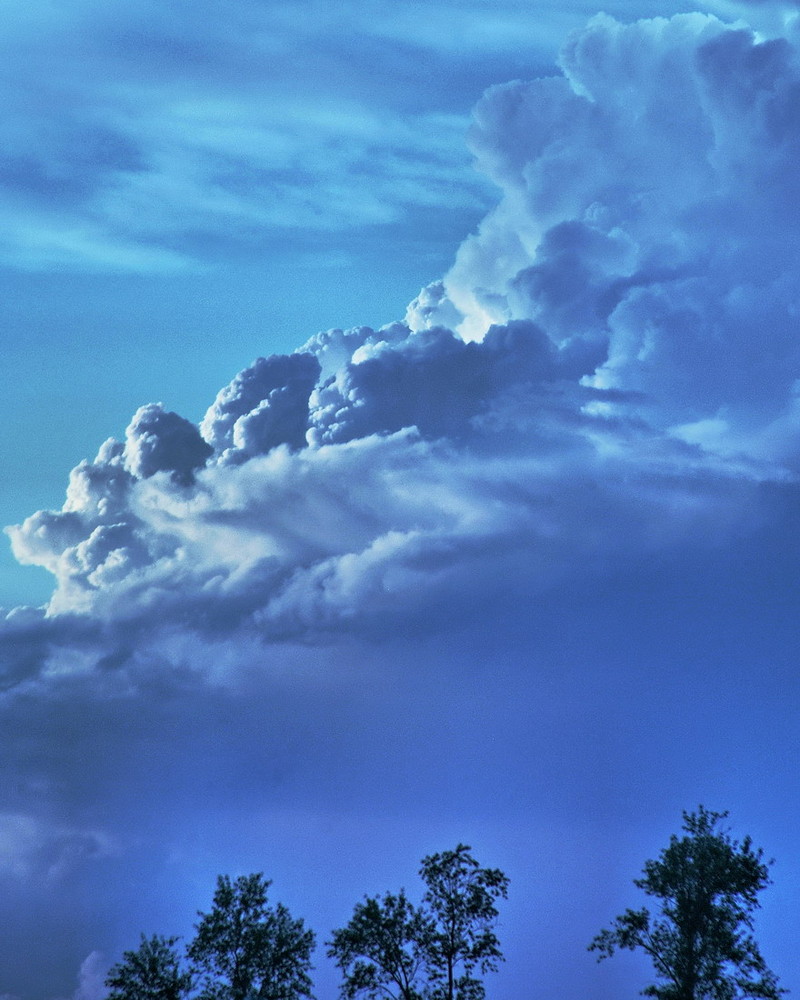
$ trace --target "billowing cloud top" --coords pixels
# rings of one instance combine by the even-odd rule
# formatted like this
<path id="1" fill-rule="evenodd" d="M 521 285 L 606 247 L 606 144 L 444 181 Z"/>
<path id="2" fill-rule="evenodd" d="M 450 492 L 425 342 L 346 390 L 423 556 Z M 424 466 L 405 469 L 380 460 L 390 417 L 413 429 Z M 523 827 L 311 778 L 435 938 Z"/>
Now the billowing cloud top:
<path id="1" fill-rule="evenodd" d="M 478 106 L 474 143 L 481 162 L 505 192 L 504 200 L 463 247 L 447 283 L 451 298 L 469 317 L 463 329 L 478 336 L 487 322 L 522 316 L 538 321 L 559 346 L 581 340 L 596 347 L 602 359 L 584 383 L 645 393 L 650 418 L 689 440 L 717 448 L 780 452 L 785 459 L 793 449 L 795 390 L 798 367 L 795 296 L 798 226 L 795 172 L 790 168 L 798 155 L 796 46 L 786 37 L 758 43 L 749 30 L 727 28 L 714 18 L 696 14 L 624 25 L 599 15 L 562 52 L 563 77 L 494 87 Z"/>
<path id="2" fill-rule="evenodd" d="M 460 248 L 450 272 L 423 289 L 396 323 L 317 332 L 293 354 L 258 358 L 219 391 L 199 425 L 153 401 L 137 409 L 125 433 L 72 470 L 63 509 L 40 511 L 8 530 L 17 559 L 52 572 L 56 587 L 46 608 L 15 608 L 0 621 L 0 713 L 6 776 L 0 800 L 0 884 L 9 914 L 0 963 L 28 983 L 41 962 L 83 964 L 89 978 L 132 929 L 172 933 L 177 898 L 217 865 L 293 865 L 310 898 L 349 892 L 366 838 L 375 863 L 389 842 L 419 858 L 434 832 L 477 830 L 513 851 L 525 885 L 516 898 L 517 954 L 552 965 L 550 980 L 571 995 L 619 996 L 619 988 L 595 991 L 574 959 L 608 915 L 599 885 L 644 813 L 674 791 L 742 788 L 744 771 L 760 817 L 764 761 L 786 757 L 772 733 L 788 732 L 796 744 L 796 618 L 784 615 L 787 594 L 796 594 L 800 387 L 799 286 L 800 34 L 783 9 L 774 36 L 698 13 L 625 24 L 600 15 L 566 41 L 557 75 L 491 87 L 475 109 L 471 142 L 478 166 L 498 190 L 496 206 Z M 163 171 L 145 170 L 133 149 L 96 134 L 133 200 L 112 200 L 123 214 L 150 200 L 155 179 L 198 164 L 165 129 Z M 247 138 L 204 130 L 199 106 L 185 106 L 186 136 L 216 148 L 226 190 L 237 187 L 237 166 L 225 152 Z M 561 914 L 539 940 L 540 953 L 531 958 L 529 929 L 551 906 Z M 320 918 L 320 935 L 341 920 L 352 900 L 341 897 Z M 775 600 L 737 632 L 762 584 Z M 248 205 L 235 199 L 210 206 L 252 223 Z M 516 997 L 531 971 L 522 969 L 503 993 Z M 531 876 L 531 843 L 548 864 Z M 670 649 L 675 630 L 696 657 Z M 43 190 L 48 179 L 8 161 Z M 742 745 L 755 732 L 761 758 Z"/>
<path id="3" fill-rule="evenodd" d="M 485 588 L 510 558 L 527 582 L 538 588 L 582 559 L 619 559 L 621 552 L 738 518 L 742 494 L 765 480 L 791 481 L 796 467 L 800 362 L 797 286 L 800 234 L 795 163 L 800 152 L 800 69 L 793 35 L 765 41 L 707 15 L 691 14 L 624 25 L 601 14 L 568 41 L 561 54 L 562 75 L 492 87 L 477 106 L 472 141 L 479 167 L 502 189 L 502 200 L 461 248 L 451 272 L 411 304 L 404 324 L 319 333 L 292 356 L 259 358 L 221 390 L 199 428 L 153 403 L 134 415 L 123 442 L 111 440 L 73 471 L 63 510 L 39 512 L 9 531 L 18 560 L 43 566 L 55 575 L 57 587 L 47 610 L 8 620 L 6 637 L 41 613 L 43 635 L 68 619 L 98 656 L 136 659 L 177 629 L 215 635 L 242 629 L 263 639 L 367 627 L 379 617 L 432 606 L 446 594 Z M 50 640 L 6 660 L 11 679 L 57 668 L 61 645 Z"/>

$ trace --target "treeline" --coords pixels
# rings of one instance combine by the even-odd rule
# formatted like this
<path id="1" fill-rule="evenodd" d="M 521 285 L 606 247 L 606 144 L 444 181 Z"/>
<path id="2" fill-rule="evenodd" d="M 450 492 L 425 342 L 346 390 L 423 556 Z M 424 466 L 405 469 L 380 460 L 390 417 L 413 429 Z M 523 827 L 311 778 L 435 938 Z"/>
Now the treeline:
<path id="1" fill-rule="evenodd" d="M 642 993 L 663 1000 L 777 1000 L 783 993 L 773 972 L 768 968 L 751 933 L 759 894 L 769 883 L 769 865 L 748 837 L 739 843 L 722 824 L 727 815 L 700 808 L 696 813 L 683 813 L 683 837 L 673 835 L 658 859 L 647 861 L 636 886 L 658 902 L 658 913 L 628 909 L 588 945 L 603 960 L 619 949 L 642 950 L 651 959 L 656 982 L 647 986 Z M 332 932 L 325 949 L 341 972 L 341 1000 L 484 1000 L 483 976 L 496 970 L 503 957 L 496 931 L 498 900 L 506 898 L 509 880 L 501 870 L 481 867 L 463 843 L 454 849 L 423 858 L 419 873 L 425 888 L 420 905 L 413 904 L 402 890 L 358 902 L 348 925 Z M 220 875 L 209 913 L 200 912 L 193 940 L 181 951 L 176 937 L 143 936 L 137 950 L 127 951 L 107 976 L 108 1000 L 312 1000 L 311 960 L 316 935 L 281 904 L 268 904 L 269 881 L 258 873 L 234 879 Z"/>
<path id="2" fill-rule="evenodd" d="M 424 857 L 419 873 L 425 886 L 422 903 L 416 907 L 402 891 L 369 898 L 358 904 L 348 925 L 333 932 L 326 951 L 342 972 L 342 997 L 397 998 L 403 1000 L 481 1000 L 485 992 L 479 976 L 495 970 L 502 957 L 494 927 L 498 914 L 496 901 L 507 896 L 508 879 L 500 870 L 480 867 L 467 845 L 459 844 L 455 849 Z M 311 956 L 315 946 L 315 934 L 281 904 L 268 905 L 269 882 L 259 873 L 232 879 L 220 875 L 209 913 L 200 913 L 195 936 L 181 955 L 175 937 L 143 936 L 138 950 L 126 952 L 108 974 L 109 1000 L 184 1000 L 196 992 L 198 1000 L 300 1000 L 312 997 Z"/>

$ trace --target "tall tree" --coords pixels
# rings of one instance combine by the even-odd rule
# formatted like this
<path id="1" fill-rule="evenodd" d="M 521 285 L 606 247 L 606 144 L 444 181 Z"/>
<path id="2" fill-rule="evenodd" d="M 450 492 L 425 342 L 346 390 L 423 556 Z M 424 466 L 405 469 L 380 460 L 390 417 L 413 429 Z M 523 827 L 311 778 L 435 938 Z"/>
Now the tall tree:
<path id="1" fill-rule="evenodd" d="M 124 952 L 122 961 L 111 968 L 105 980 L 105 985 L 110 988 L 107 1000 L 183 1000 L 192 987 L 192 976 L 181 969 L 180 958 L 174 946 L 178 939 L 174 937 L 167 938 L 155 935 L 148 939 L 143 934 L 138 950 Z"/>
<path id="2" fill-rule="evenodd" d="M 314 932 L 305 928 L 302 920 L 294 920 L 282 904 L 273 907 L 267 906 L 267 892 L 271 883 L 259 873 L 237 878 L 233 883 L 228 876 L 219 876 L 211 910 L 208 914 L 200 913 L 195 936 L 187 951 L 195 970 L 202 978 L 201 1000 L 297 1000 L 302 997 L 311 997 L 310 958 L 315 942 Z"/>
<path id="3" fill-rule="evenodd" d="M 658 983 L 647 986 L 641 993 L 663 1000 L 741 1000 L 745 998 L 778 999 L 785 991 L 778 987 L 776 976 L 768 968 L 752 935 L 754 910 L 759 906 L 758 895 L 770 882 L 768 865 L 761 849 L 754 850 L 749 837 L 738 843 L 721 824 L 728 814 L 709 811 L 701 806 L 696 813 L 683 812 L 684 837 L 673 835 L 658 859 L 645 862 L 642 876 L 633 883 L 659 902 L 660 916 L 652 916 L 648 909 L 628 910 L 594 938 L 588 949 L 599 952 L 599 961 L 614 954 L 617 949 L 640 949 L 650 957 Z"/>
<path id="4" fill-rule="evenodd" d="M 387 893 L 382 897 L 367 898 L 356 906 L 352 918 L 346 927 L 334 931 L 328 946 L 328 955 L 333 958 L 343 973 L 342 996 L 345 1000 L 356 1000 L 360 995 L 372 1000 L 391 998 L 395 1000 L 421 1000 L 425 992 L 425 948 L 433 930 L 430 920 L 407 899 L 402 889 L 398 894 Z"/>
<path id="5" fill-rule="evenodd" d="M 422 860 L 420 874 L 427 887 L 422 903 L 432 923 L 432 931 L 426 944 L 427 961 L 431 986 L 431 995 L 434 1000 L 482 1000 L 485 993 L 483 982 L 474 975 L 476 970 L 483 974 L 496 970 L 503 957 L 495 930 L 498 913 L 495 902 L 507 896 L 508 879 L 500 869 L 481 868 L 471 854 L 469 845 L 459 844 L 455 849 L 428 856 Z"/>

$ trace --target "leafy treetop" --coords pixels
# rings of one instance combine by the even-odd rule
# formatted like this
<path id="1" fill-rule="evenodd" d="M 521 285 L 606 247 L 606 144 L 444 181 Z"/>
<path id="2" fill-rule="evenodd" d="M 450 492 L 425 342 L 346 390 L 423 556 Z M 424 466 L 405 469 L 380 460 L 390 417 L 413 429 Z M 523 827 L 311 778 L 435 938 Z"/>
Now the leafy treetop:
<path id="1" fill-rule="evenodd" d="M 658 902 L 659 916 L 653 916 L 647 908 L 628 910 L 595 937 L 588 948 L 599 953 L 598 961 L 611 956 L 618 949 L 641 950 L 649 956 L 658 982 L 645 987 L 642 994 L 664 1000 L 742 1000 L 749 997 L 776 1000 L 785 992 L 767 966 L 753 936 L 753 911 L 759 907 L 758 894 L 770 884 L 769 867 L 761 849 L 754 849 L 749 836 L 739 843 L 722 824 L 728 814 L 710 811 L 700 806 L 697 812 L 683 814 L 684 837 L 674 835 L 656 860 L 647 860 L 641 877 L 633 883 Z"/>

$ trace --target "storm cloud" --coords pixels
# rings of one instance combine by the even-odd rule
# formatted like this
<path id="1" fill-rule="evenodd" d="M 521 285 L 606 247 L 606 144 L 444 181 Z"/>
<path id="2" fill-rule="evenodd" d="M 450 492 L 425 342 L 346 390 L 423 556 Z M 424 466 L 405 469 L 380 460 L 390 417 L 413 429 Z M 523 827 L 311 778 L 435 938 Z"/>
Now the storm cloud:
<path id="1" fill-rule="evenodd" d="M 315 627 L 342 617 L 351 625 L 388 603 L 397 608 L 428 577 L 434 590 L 478 549 L 519 543 L 551 568 L 599 545 L 576 493 L 593 496 L 606 518 L 629 523 L 629 544 L 652 544 L 718 519 L 722 508 L 735 522 L 743 488 L 792 480 L 797 448 L 796 386 L 800 367 L 794 282 L 800 221 L 793 218 L 795 160 L 800 131 L 794 110 L 800 77 L 791 40 L 757 41 L 753 33 L 695 13 L 625 25 L 600 15 L 563 47 L 561 76 L 493 87 L 478 106 L 472 141 L 480 165 L 504 191 L 503 200 L 462 247 L 451 273 L 409 307 L 408 323 L 318 334 L 294 355 L 258 359 L 220 392 L 199 428 L 153 403 L 137 411 L 122 442 L 106 441 L 95 459 L 74 469 L 64 510 L 40 512 L 10 531 L 17 558 L 49 568 L 58 582 L 49 612 L 136 616 L 140 605 L 150 611 L 153 592 L 178 621 L 194 621 L 215 600 L 232 610 L 213 617 L 262 629 Z"/>
<path id="2" fill-rule="evenodd" d="M 751 627 L 751 649 L 773 657 L 757 726 L 789 731 L 780 693 L 794 683 L 784 646 L 796 573 L 800 390 L 798 182 L 800 63 L 794 26 L 772 39 L 701 13 L 623 23 L 601 14 L 565 41 L 558 74 L 492 86 L 477 105 L 470 141 L 478 167 L 499 190 L 499 201 L 460 249 L 449 273 L 420 292 L 401 321 L 314 333 L 295 353 L 257 358 L 222 387 L 198 425 L 154 402 L 136 411 L 122 440 L 110 439 L 71 473 L 65 504 L 7 529 L 17 560 L 49 570 L 55 589 L 46 607 L 11 610 L 0 630 L 6 768 L 19 776 L 0 801 L 0 833 L 7 848 L 2 884 L 29 884 L 40 908 L 54 880 L 74 902 L 116 864 L 129 881 L 183 864 L 195 880 L 223 855 L 226 823 L 234 816 L 239 858 L 255 855 L 243 802 L 274 824 L 273 844 L 289 851 L 294 819 L 318 806 L 323 839 L 358 845 L 385 821 L 402 819 L 410 832 L 375 869 L 382 876 L 399 849 L 416 845 L 462 821 L 496 847 L 506 824 L 510 866 L 528 879 L 523 846 L 529 838 L 557 859 L 512 921 L 511 939 L 522 949 L 529 906 L 555 895 L 575 858 L 580 881 L 601 858 L 584 826 L 622 831 L 640 801 L 657 810 L 661 746 L 686 741 L 674 794 L 684 793 L 704 766 L 706 787 L 730 788 L 707 759 L 705 704 L 721 706 L 717 738 L 756 789 L 758 761 L 746 762 L 737 727 L 747 716 L 753 672 L 737 636 Z M 89 983 L 114 939 L 87 916 L 64 952 Z M 129 143 L 102 139 L 115 171 L 135 178 L 143 167 Z M 590 935 L 608 900 L 601 893 L 567 936 Z M 580 891 L 568 878 L 558 913 L 566 926 L 579 909 Z M 518 958 L 500 996 L 514 996 L 526 974 Z M 219 152 L 227 190 L 235 195 L 237 169 Z M 637 712 L 626 709 L 620 690 L 639 692 Z M 665 649 L 681 642 L 680 666 L 671 665 Z M 546 981 L 555 983 L 564 969 L 552 958 Z M 582 965 L 569 980 L 574 990 L 588 981 Z M 216 844 L 212 850 L 190 829 L 200 825 Z M 757 600 L 769 602 L 770 614 L 755 622 Z M 130 914 L 144 919 L 147 897 Z"/>

